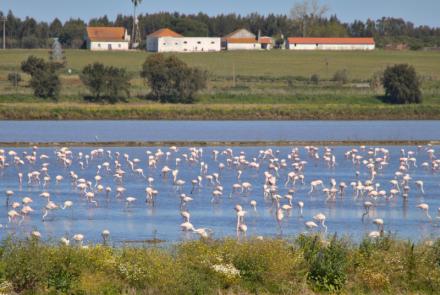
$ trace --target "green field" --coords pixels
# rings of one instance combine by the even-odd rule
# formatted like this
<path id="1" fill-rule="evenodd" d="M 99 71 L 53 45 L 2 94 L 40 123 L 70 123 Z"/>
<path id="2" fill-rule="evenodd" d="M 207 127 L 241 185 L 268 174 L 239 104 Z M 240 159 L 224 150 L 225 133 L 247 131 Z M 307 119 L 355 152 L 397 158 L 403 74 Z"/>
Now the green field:
<path id="1" fill-rule="evenodd" d="M 175 106 L 161 105 L 144 99 L 150 90 L 139 77 L 139 72 L 144 61 L 149 54 L 145 52 L 92 52 L 85 50 L 66 50 L 67 66 L 63 71 L 61 78 L 63 86 L 59 103 L 43 102 L 33 97 L 26 74 L 18 87 L 12 87 L 7 80 L 8 72 L 19 71 L 20 63 L 30 55 L 48 57 L 47 50 L 8 50 L 0 53 L 0 119 L 159 119 L 352 119 L 440 119 L 440 52 L 428 51 L 388 51 L 378 50 L 371 52 L 292 52 L 279 50 L 255 52 L 244 51 L 212 53 L 196 53 L 176 54 L 189 65 L 201 67 L 209 72 L 208 88 L 200 93 L 196 104 L 191 106 L 179 105 Z M 82 98 L 89 93 L 82 84 L 78 75 L 84 66 L 94 62 L 101 62 L 105 64 L 126 68 L 132 76 L 131 97 L 127 103 L 110 106 L 85 103 Z M 380 100 L 384 90 L 371 88 L 369 82 L 375 73 L 382 71 L 385 67 L 397 63 L 408 63 L 414 66 L 422 79 L 423 104 L 418 106 L 393 106 L 385 104 Z M 349 82 L 343 85 L 337 82 L 331 81 L 335 71 L 347 69 Z M 312 74 L 319 74 L 320 82 L 317 86 L 309 81 Z M 235 72 L 235 84 L 232 78 Z"/>
<path id="2" fill-rule="evenodd" d="M 191 53 L 175 54 L 190 65 L 201 67 L 207 70 L 215 76 L 231 76 L 235 65 L 236 75 L 273 77 L 294 76 L 300 76 L 309 77 L 313 74 L 318 74 L 324 79 L 331 78 L 334 72 L 341 69 L 347 69 L 352 79 L 365 81 L 369 79 L 374 72 L 382 70 L 388 65 L 399 63 L 408 63 L 414 65 L 419 73 L 424 76 L 428 76 L 434 79 L 440 79 L 440 52 L 404 51 L 388 51 L 378 50 L 371 52 L 295 52 L 274 50 L 257 52 L 245 51 L 210 53 Z M 66 50 L 68 67 L 78 72 L 87 64 L 98 61 L 106 64 L 123 67 L 132 72 L 139 72 L 143 62 L 150 53 L 142 52 L 93 52 L 85 50 Z M 0 74 L 17 69 L 19 65 L 27 56 L 32 55 L 47 57 L 47 50 L 8 50 L 0 53 Z"/>

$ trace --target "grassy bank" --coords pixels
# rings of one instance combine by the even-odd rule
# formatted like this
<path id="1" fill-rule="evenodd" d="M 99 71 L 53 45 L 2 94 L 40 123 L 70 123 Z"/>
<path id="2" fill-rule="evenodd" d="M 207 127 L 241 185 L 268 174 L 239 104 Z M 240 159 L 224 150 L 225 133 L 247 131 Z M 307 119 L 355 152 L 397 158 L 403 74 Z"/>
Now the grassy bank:
<path id="1" fill-rule="evenodd" d="M 414 244 L 385 237 L 374 241 L 366 239 L 359 244 L 355 244 L 346 239 L 332 238 L 328 242 L 312 236 L 301 236 L 293 240 L 249 240 L 245 242 L 230 240 L 188 242 L 165 248 L 113 248 L 97 245 L 84 249 L 74 246 L 51 246 L 33 239 L 25 241 L 5 240 L 0 247 L 0 292 L 9 294 L 14 291 L 21 294 L 245 294 L 314 294 L 324 292 L 354 294 L 436 294 L 440 288 L 440 240 L 435 242 Z"/>
<path id="2" fill-rule="evenodd" d="M 5 120 L 99 120 L 105 119 L 112 120 L 235 120 L 360 120 L 397 120 L 408 119 L 415 120 L 440 119 L 440 107 L 436 105 L 407 105 L 401 106 L 379 105 L 354 105 L 332 104 L 325 105 L 265 104 L 205 104 L 183 105 L 139 104 L 134 103 L 130 104 L 105 105 L 93 104 L 58 103 L 0 103 L 0 119 Z"/>

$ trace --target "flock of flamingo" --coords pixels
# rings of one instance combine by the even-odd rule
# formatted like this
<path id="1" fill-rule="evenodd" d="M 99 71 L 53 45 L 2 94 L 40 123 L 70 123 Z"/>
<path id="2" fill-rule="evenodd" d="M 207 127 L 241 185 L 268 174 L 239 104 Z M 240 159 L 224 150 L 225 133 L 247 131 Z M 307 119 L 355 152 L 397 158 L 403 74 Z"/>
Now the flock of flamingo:
<path id="1" fill-rule="evenodd" d="M 272 148 L 262 149 L 250 156 L 238 148 L 224 148 L 212 149 L 208 155 L 203 147 L 174 147 L 146 149 L 144 158 L 132 158 L 130 154 L 101 148 L 85 151 L 75 151 L 66 147 L 52 149 L 46 155 L 36 146 L 20 151 L 0 149 L 0 183 L 6 173 L 16 174 L 15 187 L 1 185 L 4 189 L 7 220 L 1 227 L 5 229 L 18 228 L 30 218 L 39 218 L 44 222 L 55 222 L 56 210 L 71 210 L 71 215 L 77 203 L 87 204 L 88 209 L 98 208 L 103 201 L 121 200 L 126 211 L 135 203 L 143 202 L 145 206 L 155 207 L 162 194 L 155 185 L 160 180 L 173 191 L 175 203 L 183 221 L 175 226 L 186 232 L 198 234 L 201 238 L 208 238 L 213 234 L 213 230 L 202 225 L 197 227 L 191 222 L 191 203 L 196 197 L 213 206 L 226 198 L 234 200 L 236 205 L 230 208 L 231 218 L 236 218 L 235 230 L 238 237 L 245 237 L 248 230 L 246 216 L 251 212 L 257 212 L 262 203 L 269 205 L 276 231 L 282 234 L 285 219 L 294 214 L 304 218 L 304 231 L 309 232 L 318 232 L 323 234 L 327 232 L 326 216 L 323 212 L 310 216 L 304 216 L 308 205 L 307 198 L 313 196 L 327 203 L 335 203 L 342 199 L 354 200 L 363 204 L 364 212 L 359 217 L 359 223 L 373 223 L 378 229 L 368 233 L 369 238 L 377 238 L 384 235 L 386 221 L 382 218 L 372 218 L 371 213 L 379 202 L 389 202 L 397 199 L 408 200 L 412 191 L 421 196 L 425 195 L 423 179 L 413 179 L 413 172 L 417 169 L 435 172 L 440 170 L 440 159 L 436 158 L 435 151 L 431 145 L 414 147 L 410 150 L 401 149 L 397 156 L 399 164 L 392 177 L 381 183 L 376 179 L 389 165 L 391 158 L 390 150 L 383 147 L 348 147 L 343 158 L 336 158 L 332 147 L 322 147 L 308 146 L 291 148 L 286 155 Z M 332 177 L 328 183 L 322 179 L 312 179 L 307 176 L 308 167 L 320 165 L 321 169 L 335 170 L 343 160 L 352 165 L 354 173 L 348 180 L 338 182 Z M 50 192 L 63 183 L 69 183 L 71 191 L 78 197 L 60 202 Z M 126 184 L 128 178 L 137 178 L 145 183 L 145 195 L 128 195 L 129 188 Z M 436 217 L 431 217 L 428 203 L 420 201 L 413 210 L 420 209 L 427 220 L 435 224 L 440 218 L 440 208 Z M 42 208 L 35 208 L 33 199 L 25 194 L 23 185 L 39 190 L 39 196 L 44 202 Z M 67 245 L 73 240 L 82 246 L 85 236 L 81 233 L 61 237 L 60 242 Z M 196 176 L 191 179 L 180 178 L 182 169 L 191 169 Z M 109 241 L 110 229 L 102 228 L 103 243 Z M 226 174 L 234 178 L 233 185 L 225 186 L 223 180 Z M 43 235 L 36 229 L 28 234 L 38 239 Z M 427 160 L 421 164 L 417 162 L 418 155 L 425 155 Z M 84 171 L 95 171 L 93 178 L 84 177 Z M 57 165 L 58 175 L 54 175 L 52 165 Z M 299 197 L 299 189 L 310 188 Z M 301 157 L 301 148 L 306 152 Z"/>

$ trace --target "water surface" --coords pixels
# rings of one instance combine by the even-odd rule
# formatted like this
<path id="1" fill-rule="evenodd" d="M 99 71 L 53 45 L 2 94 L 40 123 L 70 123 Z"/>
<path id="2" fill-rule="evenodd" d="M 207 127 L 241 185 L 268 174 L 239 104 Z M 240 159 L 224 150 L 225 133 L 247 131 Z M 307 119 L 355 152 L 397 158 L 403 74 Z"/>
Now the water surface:
<path id="1" fill-rule="evenodd" d="M 0 121 L 0 142 L 107 142 L 142 141 L 146 142 L 163 141 L 311 141 L 382 141 L 415 140 L 440 140 L 440 121 Z"/>
<path id="2" fill-rule="evenodd" d="M 67 168 L 57 161 L 54 148 L 40 148 L 37 155 L 48 155 L 49 159 L 38 159 L 34 165 L 14 166 L 12 156 L 7 156 L 8 167 L 0 170 L 0 191 L 3 196 L 0 203 L 0 223 L 7 227 L 0 230 L 1 237 L 10 232 L 25 237 L 31 230 L 39 230 L 45 239 L 58 239 L 62 236 L 83 233 L 88 242 L 99 242 L 102 229 L 110 229 L 113 243 L 128 240 L 140 240 L 155 237 L 171 242 L 198 238 L 193 234 L 183 233 L 179 227 L 182 222 L 179 193 L 173 185 L 171 176 L 167 178 L 161 177 L 161 169 L 165 165 L 175 169 L 177 156 L 183 160 L 178 167 L 179 171 L 178 178 L 186 181 L 182 191 L 189 195 L 191 191 L 191 180 L 200 175 L 200 161 L 208 164 L 208 175 L 219 171 L 219 163 L 227 164 L 227 157 L 221 154 L 215 162 L 212 156 L 213 147 L 203 148 L 203 156 L 197 164 L 184 161 L 183 154 L 190 154 L 189 148 L 180 148 L 178 152 L 158 161 L 157 168 L 147 168 L 147 151 L 157 153 L 158 147 L 116 148 L 103 148 L 114 156 L 115 152 L 120 152 L 122 167 L 127 173 L 123 185 L 127 190 L 123 197 L 117 199 L 115 195 L 116 184 L 113 176 L 114 160 L 106 156 L 91 160 L 82 171 L 79 165 L 78 153 L 90 154 L 91 148 L 73 148 L 73 165 Z M 371 221 L 379 217 L 385 219 L 385 229 L 401 238 L 416 240 L 440 237 L 440 229 L 436 221 L 430 224 L 416 205 L 424 202 L 429 203 L 434 220 L 440 205 L 439 190 L 440 176 L 423 168 L 420 163 L 429 161 L 426 149 L 420 150 L 416 146 L 388 147 L 391 157 L 388 166 L 379 172 L 376 180 L 381 189 L 389 191 L 391 187 L 390 182 L 399 166 L 401 149 L 414 151 L 418 166 L 410 168 L 408 172 L 412 178 L 410 185 L 411 189 L 408 200 L 404 201 L 401 196 L 392 200 L 379 199 L 374 201 L 375 208 L 365 222 L 361 222 L 365 198 L 353 198 L 351 187 L 347 188 L 345 196 L 334 201 L 326 201 L 324 193 L 308 194 L 310 181 L 321 178 L 328 188 L 331 178 L 349 183 L 357 180 L 355 172 L 360 171 L 360 180 L 364 181 L 370 177 L 364 165 L 357 166 L 344 157 L 344 153 L 354 147 L 341 146 L 332 148 L 337 160 L 336 168 L 329 168 L 323 160 L 314 161 L 308 157 L 304 148 L 300 148 L 300 157 L 308 162 L 305 171 L 305 185 L 283 186 L 288 172 L 292 171 L 291 162 L 288 157 L 292 147 L 272 147 L 276 157 L 287 161 L 287 167 L 279 170 L 278 183 L 280 196 L 287 194 L 289 189 L 295 189 L 293 211 L 287 212 L 282 224 L 282 234 L 286 237 L 305 232 L 304 222 L 320 212 L 326 214 L 329 233 L 349 236 L 358 240 L 377 227 Z M 213 187 L 204 179 L 202 189 L 193 191 L 193 200 L 187 208 L 191 214 L 191 221 L 196 228 L 203 227 L 212 229 L 215 237 L 235 236 L 236 218 L 234 208 L 235 204 L 242 204 L 248 213 L 245 219 L 248 228 L 248 237 L 260 235 L 273 237 L 281 234 L 274 216 L 274 209 L 271 201 L 263 196 L 264 171 L 268 170 L 269 160 L 257 160 L 262 163 L 259 171 L 244 167 L 240 181 L 237 180 L 237 169 L 227 166 L 221 173 L 221 184 L 224 188 L 224 193 L 219 203 L 211 203 Z M 107 173 L 101 167 L 102 185 L 111 186 L 113 191 L 107 200 L 105 193 L 96 193 L 97 207 L 90 205 L 70 183 L 69 171 L 75 171 L 80 177 L 95 183 L 94 178 L 100 164 L 110 162 L 112 171 Z M 12 201 L 21 202 L 22 197 L 29 196 L 35 201 L 31 204 L 35 211 L 20 224 L 8 224 L 5 202 L 4 193 L 8 188 L 15 192 Z M 159 192 L 155 206 L 146 205 L 145 198 L 146 179 L 135 174 L 123 158 L 124 153 L 140 160 L 136 167 L 143 168 L 146 176 L 155 178 L 153 185 Z M 38 195 L 44 191 L 50 192 L 52 200 L 60 205 L 66 200 L 72 200 L 74 204 L 73 210 L 57 210 L 51 213 L 47 221 L 42 222 L 41 217 L 46 200 Z M 51 180 L 48 187 L 27 184 L 27 173 L 41 168 L 43 163 L 47 163 Z M 260 151 L 269 147 L 233 147 L 234 156 L 245 155 L 247 159 L 260 158 Z M 245 194 L 232 192 L 232 184 L 239 182 L 250 182 L 253 186 L 252 192 Z M 415 187 L 415 180 L 424 180 L 426 195 L 421 195 Z M 33 151 L 29 148 L 14 148 L 21 158 Z M 126 208 L 125 199 L 129 195 L 137 198 L 130 208 Z M 296 203 L 301 200 L 305 203 L 303 216 L 300 216 Z M 24 184 L 20 187 L 17 180 L 17 172 L 24 173 Z M 257 212 L 253 211 L 249 204 L 251 200 L 257 200 Z M 55 175 L 61 175 L 65 178 L 59 185 L 55 184 Z M 368 156 L 368 149 L 360 153 L 366 160 Z M 227 147 L 214 147 L 221 152 Z M 168 152 L 168 147 L 161 147 L 161 151 Z M 13 148 L 4 148 L 7 153 Z"/>

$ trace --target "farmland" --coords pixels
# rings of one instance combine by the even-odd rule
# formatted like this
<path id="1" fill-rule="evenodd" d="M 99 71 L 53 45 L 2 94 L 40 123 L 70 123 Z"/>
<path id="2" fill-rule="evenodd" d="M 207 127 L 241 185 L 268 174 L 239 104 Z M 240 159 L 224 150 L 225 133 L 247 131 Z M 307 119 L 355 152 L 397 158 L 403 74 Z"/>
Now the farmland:
<path id="1" fill-rule="evenodd" d="M 31 55 L 47 58 L 48 54 L 47 50 L 9 50 L 0 54 L 0 118 L 5 119 L 101 119 L 105 118 L 124 119 L 286 119 L 440 119 L 440 52 L 407 51 L 341 52 L 306 52 L 272 51 L 251 52 L 245 51 L 213 53 L 177 54 L 177 56 L 189 64 L 207 70 L 209 74 L 208 88 L 200 93 L 196 104 L 171 106 L 158 104 L 144 99 L 149 90 L 138 75 L 143 62 L 149 54 L 145 52 L 92 52 L 84 50 L 65 50 L 67 65 L 61 76 L 62 86 L 61 96 L 59 102 L 42 101 L 33 97 L 26 74 L 18 87 L 13 87 L 7 80 L 8 73 L 19 70 L 21 62 Z M 88 93 L 79 78 L 79 74 L 84 66 L 94 62 L 101 62 L 105 64 L 126 68 L 132 77 L 131 96 L 127 103 L 119 104 L 115 106 L 86 103 L 82 97 Z M 383 89 L 371 87 L 370 82 L 374 75 L 383 70 L 386 66 L 398 63 L 408 63 L 414 66 L 420 75 L 423 82 L 422 87 L 424 98 L 423 104 L 416 106 L 393 106 L 383 103 L 380 98 L 383 94 Z M 344 83 L 332 81 L 333 75 L 339 70 L 347 70 L 348 81 Z M 311 75 L 318 75 L 319 83 L 310 82 Z"/>

